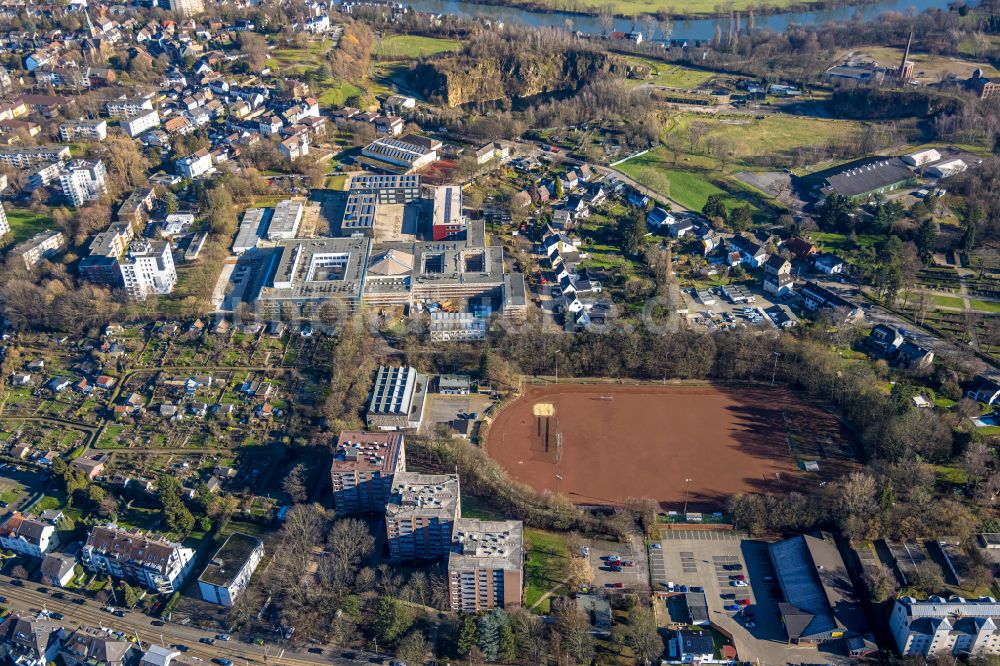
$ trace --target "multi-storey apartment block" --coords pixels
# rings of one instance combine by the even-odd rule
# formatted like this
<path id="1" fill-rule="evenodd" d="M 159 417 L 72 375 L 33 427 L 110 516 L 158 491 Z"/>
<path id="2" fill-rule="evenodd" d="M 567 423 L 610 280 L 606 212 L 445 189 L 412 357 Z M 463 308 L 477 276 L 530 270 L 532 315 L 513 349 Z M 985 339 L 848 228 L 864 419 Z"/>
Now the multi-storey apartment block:
<path id="1" fill-rule="evenodd" d="M 407 472 L 402 472 L 395 475 L 392 486 L 392 496 L 386 508 L 386 527 L 392 560 L 404 561 L 433 560 L 443 558 L 450 551 L 453 527 L 460 514 L 459 478 L 456 474 L 440 475 Z"/>

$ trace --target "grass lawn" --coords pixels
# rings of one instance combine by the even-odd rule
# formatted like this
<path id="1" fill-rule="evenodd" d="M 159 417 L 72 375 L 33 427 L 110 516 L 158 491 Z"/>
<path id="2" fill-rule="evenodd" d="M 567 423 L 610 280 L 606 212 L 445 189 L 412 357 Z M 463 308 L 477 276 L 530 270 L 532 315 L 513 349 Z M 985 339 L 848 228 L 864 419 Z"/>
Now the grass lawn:
<path id="1" fill-rule="evenodd" d="M 805 235 L 813 242 L 828 251 L 845 252 L 853 249 L 851 242 L 848 236 L 843 234 L 823 232 L 810 232 Z M 857 244 L 861 247 L 865 247 L 876 243 L 882 238 L 879 236 L 862 234 L 857 236 Z"/>
<path id="2" fill-rule="evenodd" d="M 935 465 L 934 470 L 936 479 L 939 483 L 962 486 L 968 483 L 969 479 L 968 474 L 963 470 L 957 467 L 942 465 Z"/>
<path id="3" fill-rule="evenodd" d="M 462 517 L 484 520 L 499 520 L 503 517 L 498 513 L 484 499 L 470 495 L 462 497 Z"/>
<path id="4" fill-rule="evenodd" d="M 51 217 L 26 209 L 5 207 L 6 215 L 12 232 L 2 240 L 12 243 L 21 242 L 42 231 L 53 227 Z"/>
<path id="5" fill-rule="evenodd" d="M 970 299 L 970 306 L 976 311 L 992 313 L 1000 313 L 1000 302 L 979 300 L 975 299 Z"/>
<path id="6" fill-rule="evenodd" d="M 7 504 L 13 503 L 22 493 L 22 488 L 13 488 L 0 493 L 0 502 L 3 502 Z"/>
<path id="7" fill-rule="evenodd" d="M 745 160 L 767 154 L 772 155 L 791 152 L 804 146 L 824 146 L 849 140 L 859 134 L 861 127 L 857 122 L 781 115 L 770 115 L 758 120 L 748 116 L 714 118 L 699 114 L 682 114 L 673 119 L 673 123 L 668 133 L 677 145 L 691 147 L 688 139 L 692 124 L 699 123 L 706 129 L 700 143 L 695 145 L 695 151 L 701 152 L 713 142 L 722 140 L 729 144 L 737 161 Z"/>
<path id="8" fill-rule="evenodd" d="M 715 77 L 715 73 L 708 71 L 631 56 L 628 60 L 645 65 L 654 69 L 655 73 L 652 77 L 644 79 L 631 79 L 628 83 L 636 85 L 647 83 L 665 87 L 687 89 L 697 89 Z"/>
<path id="9" fill-rule="evenodd" d="M 525 594 L 525 603 L 528 608 L 539 600 L 544 593 L 560 584 L 565 578 L 570 555 L 568 547 L 559 535 L 535 529 L 524 529 L 524 539 L 528 554 L 525 566 L 526 583 Z M 540 613 L 548 613 L 550 609 L 549 601 L 545 600 L 535 610 Z"/>
<path id="10" fill-rule="evenodd" d="M 360 95 L 364 93 L 363 89 L 351 83 L 345 81 L 335 84 L 323 84 L 323 90 L 317 99 L 321 105 L 339 107 L 344 106 L 347 99 L 353 96 Z"/>
<path id="11" fill-rule="evenodd" d="M 626 162 L 616 167 L 623 173 L 653 190 L 666 196 L 688 209 L 699 211 L 703 208 L 709 196 L 719 194 L 726 196 L 725 205 L 730 209 L 744 203 L 750 203 L 752 208 L 756 208 L 753 202 L 756 197 L 750 191 L 733 184 L 732 189 L 728 191 L 721 188 L 713 182 L 710 173 L 699 171 L 688 171 L 672 166 L 667 153 L 664 149 L 657 149 Z"/>
<path id="12" fill-rule="evenodd" d="M 333 175 L 326 178 L 324 185 L 327 189 L 340 190 L 344 190 L 347 176 L 342 174 L 340 175 Z"/>
<path id="13" fill-rule="evenodd" d="M 415 35 L 395 35 L 382 40 L 376 52 L 377 57 L 390 58 L 420 58 L 446 52 L 453 52 L 459 50 L 462 45 L 459 40 L 442 38 L 434 38 Z"/>
<path id="14" fill-rule="evenodd" d="M 936 305 L 943 307 L 962 309 L 964 308 L 964 303 L 962 298 L 935 294 L 932 297 L 932 302 Z"/>

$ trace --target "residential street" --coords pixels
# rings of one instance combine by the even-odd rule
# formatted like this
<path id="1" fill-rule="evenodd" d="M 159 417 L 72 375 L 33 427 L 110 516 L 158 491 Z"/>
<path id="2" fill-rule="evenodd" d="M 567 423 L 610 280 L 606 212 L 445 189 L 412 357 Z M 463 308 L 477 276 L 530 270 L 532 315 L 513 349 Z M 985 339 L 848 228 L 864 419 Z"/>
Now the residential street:
<path id="1" fill-rule="evenodd" d="M 21 588 L 10 584 L 11 577 L 0 576 L 0 595 L 6 598 L 5 605 L 14 611 L 33 614 L 43 609 L 63 614 L 63 619 L 55 622 L 62 625 L 69 631 L 79 626 L 104 627 L 122 631 L 137 637 L 146 648 L 150 643 L 168 646 L 180 644 L 189 647 L 187 654 L 197 656 L 208 662 L 217 658 L 228 658 L 239 664 L 265 664 L 269 666 L 304 666 L 316 664 L 333 664 L 339 666 L 349 666 L 372 663 L 373 653 L 357 652 L 356 659 L 346 659 L 338 655 L 356 651 L 339 648 L 323 648 L 323 655 L 285 650 L 274 645 L 253 645 L 233 639 L 229 641 L 216 641 L 214 645 L 206 645 L 199 642 L 201 638 L 215 635 L 200 629 L 168 622 L 161 626 L 152 626 L 152 619 L 138 612 L 129 611 L 123 619 L 102 610 L 91 599 L 83 606 L 71 602 L 77 595 L 66 589 L 66 599 L 61 600 L 37 591 L 40 586 L 29 581 Z"/>

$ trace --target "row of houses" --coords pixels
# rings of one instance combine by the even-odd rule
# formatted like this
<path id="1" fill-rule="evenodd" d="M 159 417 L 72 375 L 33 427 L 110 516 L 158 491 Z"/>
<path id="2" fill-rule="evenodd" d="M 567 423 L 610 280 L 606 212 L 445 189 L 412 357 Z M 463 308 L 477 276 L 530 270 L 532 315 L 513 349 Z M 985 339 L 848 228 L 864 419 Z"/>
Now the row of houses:
<path id="1" fill-rule="evenodd" d="M 195 551 L 160 535 L 120 527 L 113 523 L 95 526 L 76 556 L 55 551 L 60 545 L 57 528 L 61 514 L 33 516 L 14 511 L 0 525 L 0 546 L 24 556 L 42 559 L 40 570 L 43 581 L 49 585 L 64 587 L 75 578 L 77 563 L 94 573 L 121 579 L 156 594 L 170 594 L 179 590 L 188 579 L 195 564 Z M 258 538 L 235 532 L 218 549 L 198 580 L 199 590 L 206 601 L 230 607 L 236 598 L 246 587 L 252 574 L 264 556 L 263 544 Z"/>

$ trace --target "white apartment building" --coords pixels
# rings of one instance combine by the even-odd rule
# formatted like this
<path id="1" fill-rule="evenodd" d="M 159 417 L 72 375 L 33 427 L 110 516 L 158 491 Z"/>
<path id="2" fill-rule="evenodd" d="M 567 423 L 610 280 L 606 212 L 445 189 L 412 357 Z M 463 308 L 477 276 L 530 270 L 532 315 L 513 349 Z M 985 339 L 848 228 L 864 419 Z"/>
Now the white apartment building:
<path id="1" fill-rule="evenodd" d="M 141 240 L 134 243 L 126 256 L 119 261 L 122 283 L 131 298 L 142 301 L 152 294 L 169 294 L 176 284 L 177 276 L 169 242 Z"/>
<path id="2" fill-rule="evenodd" d="M 2 202 L 0 202 L 0 239 L 12 230 L 11 229 L 7 217 L 6 212 L 3 206 Z"/>
<path id="3" fill-rule="evenodd" d="M 60 183 L 63 193 L 71 202 L 74 207 L 78 207 L 90 201 L 98 199 L 104 195 L 107 190 L 106 177 L 107 173 L 102 161 L 73 160 L 65 165 L 60 176 Z"/>
<path id="4" fill-rule="evenodd" d="M 106 102 L 105 108 L 108 115 L 113 118 L 129 118 L 154 108 L 151 100 L 147 98 L 141 98 L 139 99 L 123 99 L 113 100 Z"/>
<path id="5" fill-rule="evenodd" d="M 41 147 L 12 147 L 0 148 L 0 163 L 16 168 L 24 168 L 42 162 L 55 162 L 70 159 L 70 150 L 68 146 Z"/>
<path id="6" fill-rule="evenodd" d="M 179 175 L 190 179 L 194 179 L 212 170 L 213 164 L 211 155 L 207 149 L 202 149 L 190 155 L 176 161 L 177 170 Z"/>
<path id="7" fill-rule="evenodd" d="M 66 245 L 66 239 L 62 232 L 57 230 L 49 230 L 38 233 L 31 238 L 16 245 L 10 252 L 12 256 L 20 256 L 29 270 L 39 264 L 42 260 L 50 258 L 60 251 Z"/>
<path id="8" fill-rule="evenodd" d="M 158 112 L 154 109 L 144 111 L 136 115 L 120 119 L 120 125 L 129 137 L 134 138 L 147 131 L 160 125 L 160 118 Z"/>
<path id="9" fill-rule="evenodd" d="M 137 529 L 126 530 L 112 523 L 107 525 L 94 527 L 80 554 L 82 564 L 90 570 L 142 585 L 152 592 L 168 594 L 180 589 L 194 562 L 194 550 L 166 540 L 162 536 L 145 533 Z"/>
<path id="10" fill-rule="evenodd" d="M 61 123 L 59 127 L 60 137 L 61 141 L 70 142 L 80 140 L 103 141 L 107 136 L 107 123 L 105 119 L 89 120 L 82 119 L 80 120 Z"/>
<path id="11" fill-rule="evenodd" d="M 988 654 L 1000 654 L 1000 631 L 997 626 L 1000 621 L 1000 603 L 990 597 L 968 600 L 955 596 L 945 599 L 941 597 L 934 596 L 922 601 L 909 596 L 896 600 L 890 619 L 890 627 L 901 655 L 931 657 Z"/>
<path id="12" fill-rule="evenodd" d="M 219 549 L 198 580 L 199 588 L 202 598 L 206 601 L 228 607 L 232 606 L 236 598 L 248 585 L 252 575 L 264 556 L 263 542 L 259 539 L 242 533 L 233 533 Z"/>
<path id="13" fill-rule="evenodd" d="M 169 0 L 169 7 L 170 11 L 174 12 L 184 17 L 190 17 L 204 12 L 204 5 L 203 0 Z"/>
<path id="14" fill-rule="evenodd" d="M 14 551 L 21 554 L 37 558 L 43 558 L 48 551 L 59 544 L 54 525 L 25 516 L 19 512 L 14 512 L 0 526 L 0 547 Z"/>

